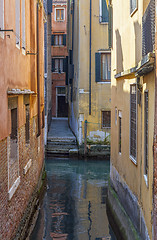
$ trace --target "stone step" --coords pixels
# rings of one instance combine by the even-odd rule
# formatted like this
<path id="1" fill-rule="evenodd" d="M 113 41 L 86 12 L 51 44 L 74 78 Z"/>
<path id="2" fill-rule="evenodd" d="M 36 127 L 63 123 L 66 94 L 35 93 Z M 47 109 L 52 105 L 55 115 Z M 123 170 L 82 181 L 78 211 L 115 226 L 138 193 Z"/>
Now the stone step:
<path id="1" fill-rule="evenodd" d="M 47 141 L 47 144 L 62 145 L 77 145 L 76 141 Z"/>
<path id="2" fill-rule="evenodd" d="M 47 145 L 46 149 L 50 149 L 54 150 L 57 149 L 55 150 L 61 149 L 68 150 L 72 149 L 76 149 L 78 147 L 75 145 L 68 145 L 70 146 L 62 145 L 63 146 L 59 145 L 58 146 L 56 145 Z"/>

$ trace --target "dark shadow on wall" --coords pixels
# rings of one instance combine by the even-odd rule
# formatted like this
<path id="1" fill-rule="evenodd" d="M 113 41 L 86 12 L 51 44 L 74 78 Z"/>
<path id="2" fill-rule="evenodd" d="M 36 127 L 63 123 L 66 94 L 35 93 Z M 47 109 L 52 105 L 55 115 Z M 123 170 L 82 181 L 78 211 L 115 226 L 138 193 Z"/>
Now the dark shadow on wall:
<path id="1" fill-rule="evenodd" d="M 116 34 L 116 70 L 117 70 L 116 72 L 118 73 L 123 71 L 124 70 L 123 67 L 123 55 L 122 48 L 121 37 L 119 31 L 120 30 L 116 30 L 115 32 Z"/>
<path id="2" fill-rule="evenodd" d="M 141 24 L 140 26 L 139 22 L 135 21 L 137 22 L 134 22 L 134 26 L 135 38 L 135 65 L 139 64 L 137 63 L 141 61 L 142 51 L 142 33 Z"/>

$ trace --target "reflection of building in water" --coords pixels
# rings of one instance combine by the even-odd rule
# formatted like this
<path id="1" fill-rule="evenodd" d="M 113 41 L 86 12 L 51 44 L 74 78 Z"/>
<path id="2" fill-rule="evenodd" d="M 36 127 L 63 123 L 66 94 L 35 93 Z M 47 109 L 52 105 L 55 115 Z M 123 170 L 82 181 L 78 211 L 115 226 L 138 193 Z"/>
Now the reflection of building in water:
<path id="1" fill-rule="evenodd" d="M 73 229 L 73 222 L 74 215 L 73 217 L 74 202 L 71 196 L 70 191 L 71 193 L 72 184 L 71 179 L 67 178 L 64 178 L 64 179 L 54 176 L 49 179 L 49 185 L 53 185 L 49 188 L 48 194 L 49 202 L 48 211 L 50 211 L 51 217 L 50 215 L 49 221 L 51 221 L 51 225 L 50 223 L 49 228 L 46 232 L 49 232 L 51 237 L 53 240 L 57 239 L 61 239 L 63 240 L 67 239 L 67 236 L 70 236 L 70 239 L 73 239 L 73 232 L 68 230 L 70 229 L 68 228 Z"/>
<path id="2" fill-rule="evenodd" d="M 101 184 L 99 180 L 91 180 L 83 179 L 81 185 L 81 191 L 80 198 L 77 202 L 76 207 L 76 216 L 75 225 L 76 223 L 75 230 L 75 234 L 78 238 L 78 240 L 91 239 L 110 239 L 108 225 L 108 221 L 106 213 L 106 204 L 107 190 L 107 186 L 105 182 L 101 182 Z"/>

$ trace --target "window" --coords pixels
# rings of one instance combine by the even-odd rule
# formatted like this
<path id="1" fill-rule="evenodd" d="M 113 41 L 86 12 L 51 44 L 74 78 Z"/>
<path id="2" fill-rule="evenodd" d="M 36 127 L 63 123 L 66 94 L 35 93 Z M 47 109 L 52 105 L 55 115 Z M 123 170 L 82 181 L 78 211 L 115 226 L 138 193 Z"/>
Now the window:
<path id="1" fill-rule="evenodd" d="M 66 72 L 66 67 L 67 65 L 66 58 L 52 58 L 52 72 L 61 73 Z"/>
<path id="2" fill-rule="evenodd" d="M 63 35 L 55 35 L 55 39 L 54 43 L 56 43 L 53 45 L 63 45 Z"/>
<path id="3" fill-rule="evenodd" d="M 148 91 L 145 91 L 144 96 L 144 173 L 147 177 L 148 171 Z"/>
<path id="4" fill-rule="evenodd" d="M 95 56 L 95 66 L 96 82 L 111 82 L 111 53 L 96 53 Z"/>
<path id="5" fill-rule="evenodd" d="M 25 131 L 25 139 L 26 143 L 29 143 L 30 139 L 30 107 L 28 103 L 27 105 L 25 105 L 26 112 L 26 116 Z"/>
<path id="6" fill-rule="evenodd" d="M 99 22 L 102 23 L 108 22 L 107 23 L 109 22 L 109 18 L 108 5 L 108 0 L 100 0 L 99 11 L 100 12 L 99 15 Z"/>
<path id="7" fill-rule="evenodd" d="M 111 111 L 102 111 L 102 128 L 110 128 L 111 126 Z"/>
<path id="8" fill-rule="evenodd" d="M 137 8 L 137 0 L 130 0 L 130 14 L 132 14 Z"/>
<path id="9" fill-rule="evenodd" d="M 122 119 L 122 113 L 120 110 L 118 115 L 119 121 L 119 153 L 121 153 L 121 133 Z"/>
<path id="10" fill-rule="evenodd" d="M 11 199 L 15 192 L 20 182 L 19 172 L 19 168 L 18 149 L 18 123 L 17 112 L 17 108 L 13 108 L 12 110 L 11 108 L 11 126 L 10 143 L 8 140 L 8 145 L 10 145 L 8 153 L 9 154 L 8 159 L 8 187 L 9 191 L 8 192 L 9 196 L 9 200 Z"/>
<path id="11" fill-rule="evenodd" d="M 136 84 L 130 86 L 130 156 L 132 160 L 136 163 L 136 159 L 137 143 L 137 95 Z"/>
<path id="12" fill-rule="evenodd" d="M 115 125 L 117 125 L 117 107 L 115 107 Z"/>
<path id="13" fill-rule="evenodd" d="M 4 0 L 0 0 L 0 29 L 2 29 L 3 31 L 4 27 Z M 0 32 L 0 37 L 4 38 L 4 32 Z"/>
<path id="14" fill-rule="evenodd" d="M 53 33 L 51 40 L 51 45 L 54 46 L 52 45 L 58 46 L 62 46 L 62 45 L 66 46 L 66 34 L 58 35 L 54 35 Z"/>
<path id="15" fill-rule="evenodd" d="M 63 21 L 64 19 L 64 9 L 56 9 L 56 21 Z"/>
<path id="16" fill-rule="evenodd" d="M 25 0 L 22 0 L 22 47 L 25 51 L 26 46 L 25 41 Z"/>
<path id="17" fill-rule="evenodd" d="M 20 0 L 16 0 L 15 13 L 15 17 L 16 15 L 15 20 L 15 24 L 16 38 L 16 45 L 20 47 Z"/>

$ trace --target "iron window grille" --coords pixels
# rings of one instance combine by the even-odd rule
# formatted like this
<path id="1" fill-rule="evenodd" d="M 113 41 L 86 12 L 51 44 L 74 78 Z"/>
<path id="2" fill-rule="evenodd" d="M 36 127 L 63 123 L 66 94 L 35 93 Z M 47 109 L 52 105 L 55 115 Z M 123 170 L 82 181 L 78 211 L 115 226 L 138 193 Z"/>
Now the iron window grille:
<path id="1" fill-rule="evenodd" d="M 137 155 L 137 88 L 136 84 L 134 84 L 130 86 L 130 156 L 132 160 L 136 163 L 137 158 L 136 153 Z"/>

